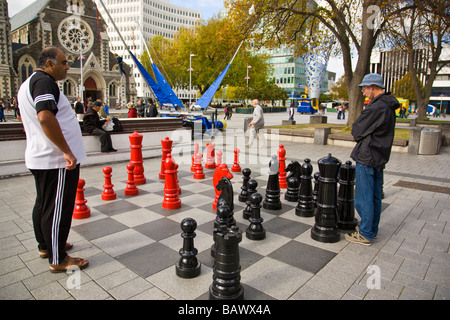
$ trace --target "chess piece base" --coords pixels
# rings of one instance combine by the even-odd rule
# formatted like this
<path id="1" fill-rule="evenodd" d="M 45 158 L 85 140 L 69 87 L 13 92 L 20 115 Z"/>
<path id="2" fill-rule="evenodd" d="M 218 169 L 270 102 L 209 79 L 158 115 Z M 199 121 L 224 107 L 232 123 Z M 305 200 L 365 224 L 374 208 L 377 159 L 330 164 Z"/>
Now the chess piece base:
<path id="1" fill-rule="evenodd" d="M 336 228 L 324 228 L 319 226 L 318 227 L 316 223 L 311 230 L 311 238 L 317 241 L 324 243 L 334 243 L 339 241 L 340 239 L 340 234 L 338 229 Z"/>
<path id="2" fill-rule="evenodd" d="M 354 221 L 338 221 L 338 228 L 341 230 L 354 230 L 355 228 L 358 224 L 358 220 L 356 219 L 352 220 Z"/>
<path id="3" fill-rule="evenodd" d="M 219 294 L 213 291 L 213 285 L 211 285 L 209 291 L 209 300 L 244 300 L 244 290 L 242 286 L 239 291 L 239 292 L 234 295 L 230 296 L 227 296 Z"/>
<path id="4" fill-rule="evenodd" d="M 201 272 L 201 264 L 199 261 L 198 264 L 194 267 L 190 268 L 182 267 L 179 262 L 178 262 L 175 267 L 176 269 L 176 275 L 182 278 L 188 279 L 197 277 Z"/>

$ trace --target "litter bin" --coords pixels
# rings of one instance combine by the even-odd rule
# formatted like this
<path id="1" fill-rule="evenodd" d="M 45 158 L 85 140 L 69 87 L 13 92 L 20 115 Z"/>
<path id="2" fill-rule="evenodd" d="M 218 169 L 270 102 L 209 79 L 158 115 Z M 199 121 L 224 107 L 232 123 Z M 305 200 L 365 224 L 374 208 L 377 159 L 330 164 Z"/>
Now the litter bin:
<path id="1" fill-rule="evenodd" d="M 441 130 L 437 130 L 425 128 L 421 130 L 419 147 L 418 154 L 421 155 L 435 155 L 439 153 L 439 151 L 441 143 Z"/>
<path id="2" fill-rule="evenodd" d="M 244 118 L 244 133 L 246 132 L 253 118 L 251 117 L 248 117 Z"/>

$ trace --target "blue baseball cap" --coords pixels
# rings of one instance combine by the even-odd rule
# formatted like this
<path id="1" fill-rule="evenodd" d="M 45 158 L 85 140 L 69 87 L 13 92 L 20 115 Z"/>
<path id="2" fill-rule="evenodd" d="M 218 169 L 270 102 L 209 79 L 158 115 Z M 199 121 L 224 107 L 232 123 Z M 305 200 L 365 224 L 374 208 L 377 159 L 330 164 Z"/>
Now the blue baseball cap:
<path id="1" fill-rule="evenodd" d="M 366 86 L 375 85 L 383 89 L 385 89 L 384 82 L 382 76 L 378 74 L 374 73 L 369 73 L 371 74 L 368 74 L 364 77 L 362 82 L 359 86 L 359 87 Z"/>

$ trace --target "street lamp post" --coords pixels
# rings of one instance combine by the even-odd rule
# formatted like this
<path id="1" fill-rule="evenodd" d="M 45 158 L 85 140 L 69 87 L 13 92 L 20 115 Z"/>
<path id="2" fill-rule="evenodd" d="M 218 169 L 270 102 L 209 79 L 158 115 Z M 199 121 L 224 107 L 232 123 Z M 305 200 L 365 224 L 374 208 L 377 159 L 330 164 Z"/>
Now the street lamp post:
<path id="1" fill-rule="evenodd" d="M 248 94 L 249 81 L 251 78 L 249 76 L 249 69 L 253 67 L 247 64 L 247 76 L 245 78 L 247 82 L 247 96 Z M 248 99 L 246 99 L 246 104 L 248 103 Z"/>
<path id="2" fill-rule="evenodd" d="M 192 57 L 197 55 L 191 53 L 190 56 L 190 66 L 188 70 L 189 70 L 190 74 L 190 82 L 189 99 L 189 107 L 191 107 L 191 102 L 192 94 L 191 96 L 192 88 L 192 71 L 194 71 L 194 69 L 192 67 Z"/>
<path id="3" fill-rule="evenodd" d="M 82 41 L 87 38 L 85 37 L 80 37 L 80 75 L 81 79 L 80 88 L 80 95 L 82 104 L 84 105 L 84 93 L 83 74 L 83 50 Z"/>

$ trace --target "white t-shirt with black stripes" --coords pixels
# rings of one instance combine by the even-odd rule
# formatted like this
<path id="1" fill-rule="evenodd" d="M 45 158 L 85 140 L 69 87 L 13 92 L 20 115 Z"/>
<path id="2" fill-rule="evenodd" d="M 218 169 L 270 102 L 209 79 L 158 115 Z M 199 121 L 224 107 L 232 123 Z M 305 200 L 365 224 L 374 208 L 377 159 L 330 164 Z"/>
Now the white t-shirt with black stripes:
<path id="1" fill-rule="evenodd" d="M 59 89 L 54 79 L 45 72 L 38 70 L 33 73 L 20 87 L 18 95 L 18 103 L 23 124 L 27 138 L 27 144 L 25 154 L 25 160 L 27 168 L 39 170 L 64 168 L 66 164 L 62 151 L 52 142 L 46 136 L 40 124 L 37 116 L 40 111 L 45 110 L 53 111 L 68 145 L 76 158 L 78 164 L 82 162 L 86 159 L 86 155 L 79 123 L 68 99 Z"/>

